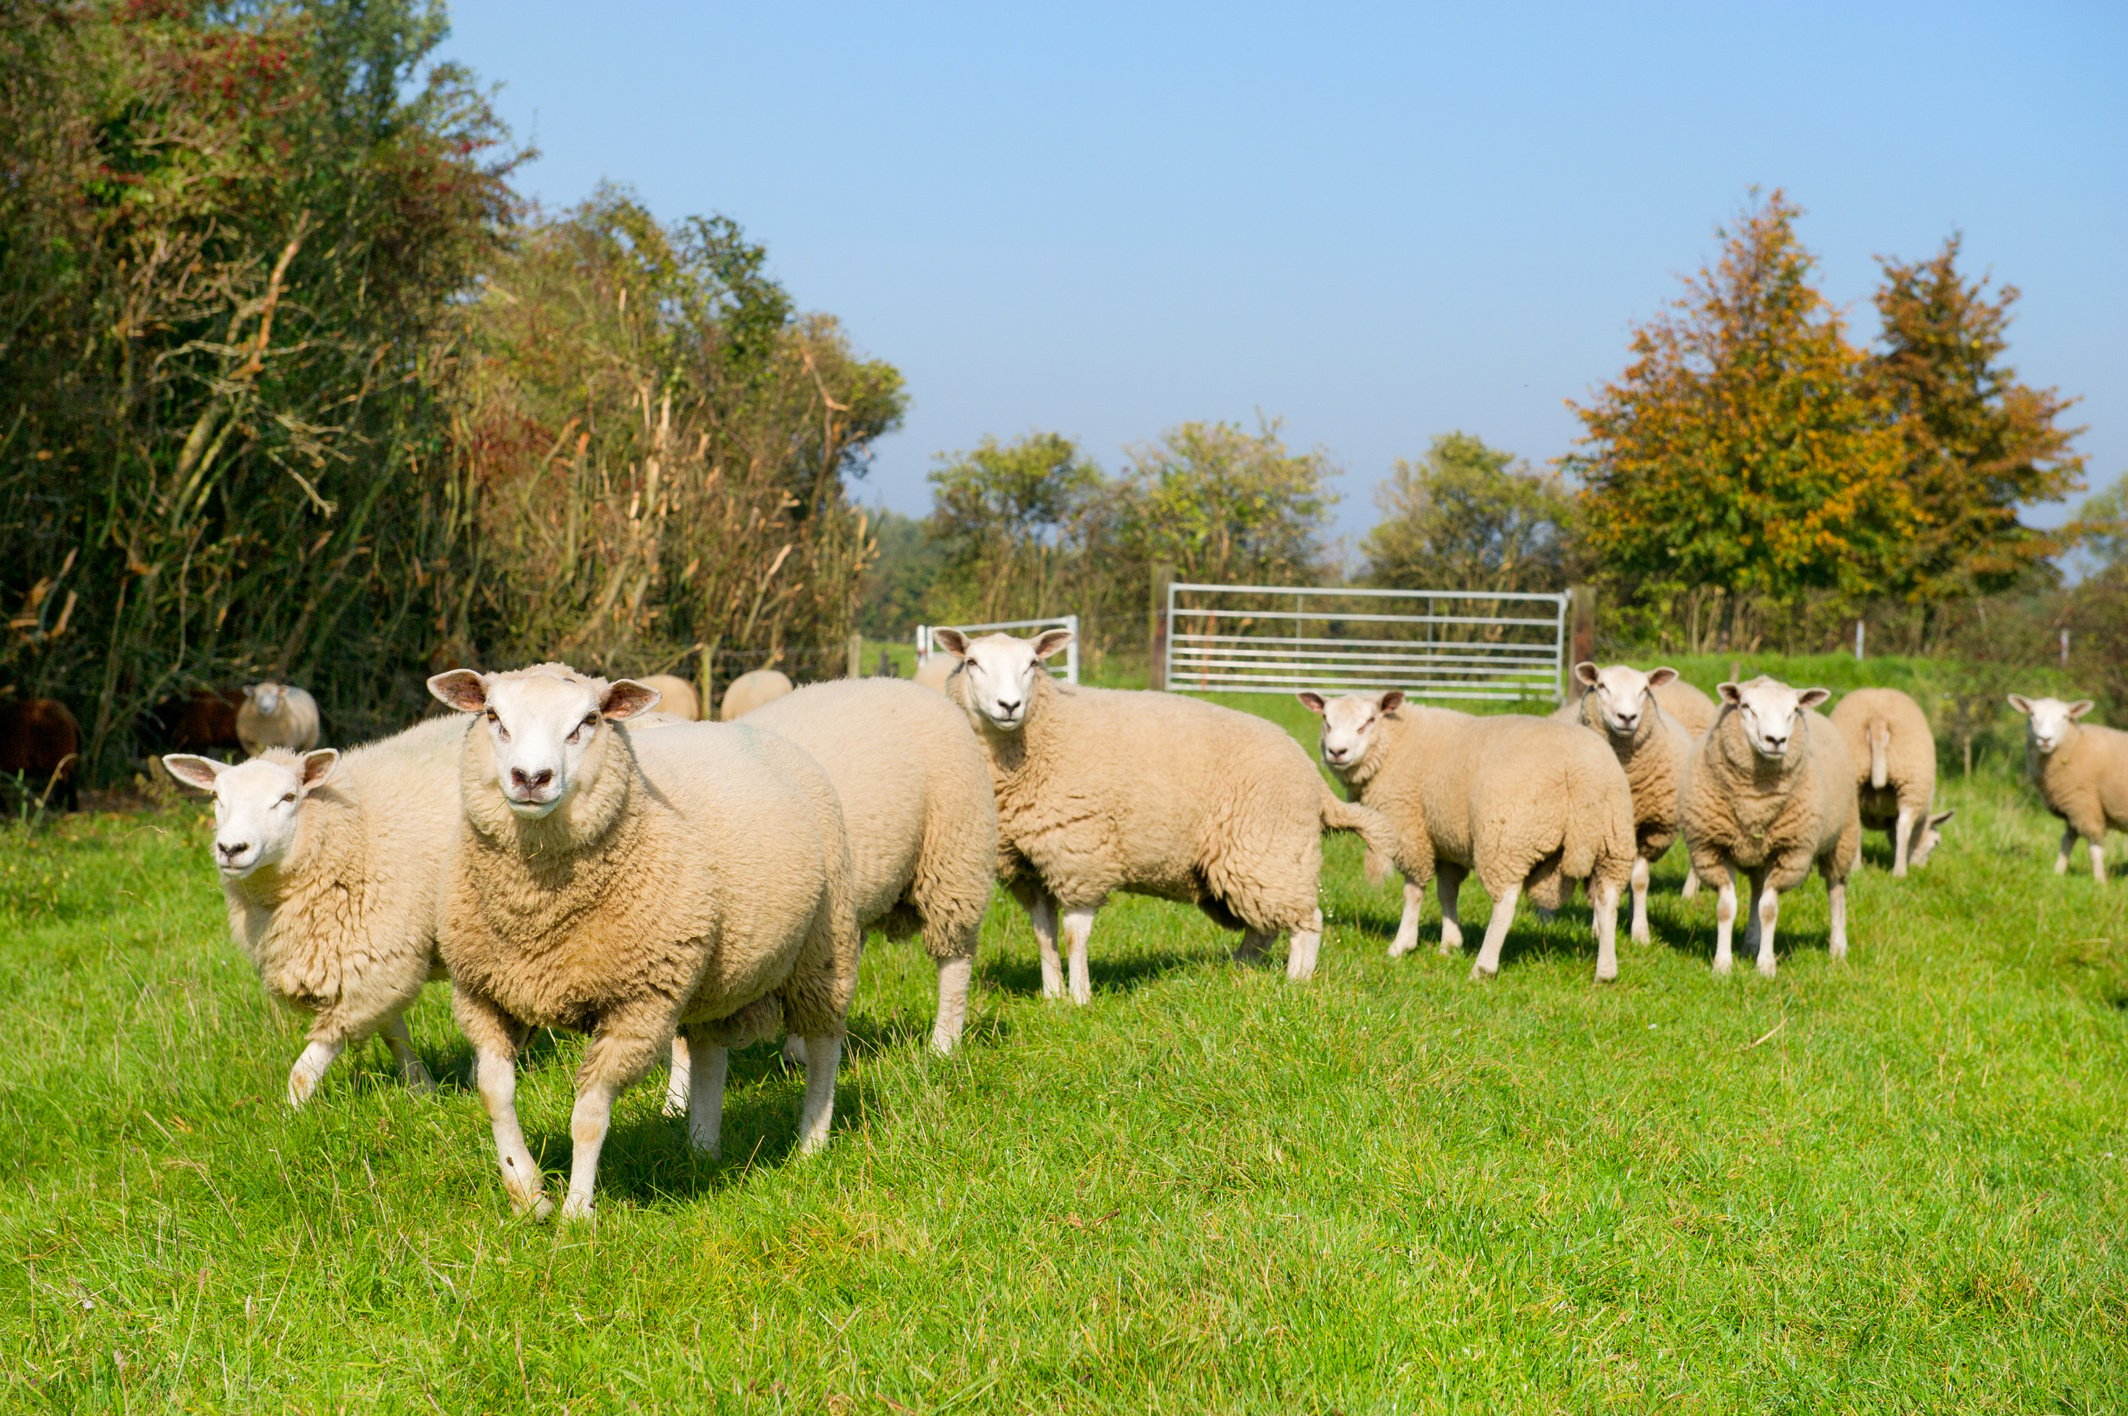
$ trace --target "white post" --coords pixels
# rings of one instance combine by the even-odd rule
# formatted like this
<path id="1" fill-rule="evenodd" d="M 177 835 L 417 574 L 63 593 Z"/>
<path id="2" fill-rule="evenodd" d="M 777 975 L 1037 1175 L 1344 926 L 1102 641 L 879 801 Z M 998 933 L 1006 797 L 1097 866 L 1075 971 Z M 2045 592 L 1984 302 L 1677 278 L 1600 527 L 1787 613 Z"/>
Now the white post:
<path id="1" fill-rule="evenodd" d="M 2059 639 L 2060 667 L 2065 670 L 2069 667 L 2070 630 L 2065 626 L 2060 629 Z"/>
<path id="2" fill-rule="evenodd" d="M 927 659 L 927 644 L 929 636 L 929 626 L 920 624 L 915 629 L 915 642 L 916 664 L 919 669 Z"/>
<path id="3" fill-rule="evenodd" d="M 1865 621 L 1859 617 L 1855 623 L 1854 656 L 1857 661 L 1862 661 L 1864 657 L 1865 633 Z"/>

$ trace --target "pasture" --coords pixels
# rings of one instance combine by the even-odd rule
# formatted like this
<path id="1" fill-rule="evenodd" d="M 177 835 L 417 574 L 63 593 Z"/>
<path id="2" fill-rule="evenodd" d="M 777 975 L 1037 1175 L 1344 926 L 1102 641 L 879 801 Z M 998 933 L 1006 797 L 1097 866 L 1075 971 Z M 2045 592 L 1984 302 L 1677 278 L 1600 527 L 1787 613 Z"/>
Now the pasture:
<path id="1" fill-rule="evenodd" d="M 1125 898 L 1095 925 L 1092 1007 L 1044 1002 L 1026 920 L 1001 902 L 988 921 L 966 1044 L 950 1061 L 927 1054 L 934 976 L 915 946 L 873 941 L 852 1019 L 832 1147 L 810 1162 L 789 1156 L 799 1080 L 763 1045 L 735 1056 L 723 1163 L 692 1157 L 652 1078 L 618 1107 L 593 1227 L 511 1219 L 444 986 L 432 986 L 410 1024 L 441 1092 L 407 1095 L 376 1044 L 340 1064 L 301 1114 L 279 1100 L 299 1037 L 228 941 L 202 809 L 82 816 L 0 836 L 0 1099 L 1 1405 L 20 1410 L 552 1410 L 1309 1412 L 1679 1410 L 2100 1412 L 2128 1393 L 2128 886 L 2050 874 L 2057 829 L 2023 785 L 1994 772 L 1944 786 L 1960 817 L 1930 867 L 1895 885 L 1877 837 L 1853 883 L 1851 962 L 1826 960 L 1824 888 L 1813 880 L 1783 907 L 1781 976 L 1712 978 L 1713 896 L 1679 902 L 1680 853 L 1658 868 L 1652 948 L 1620 943 L 1621 980 L 1596 987 L 1585 906 L 1519 923 L 1490 985 L 1436 952 L 1432 909 L 1419 954 L 1386 960 L 1398 892 L 1365 885 L 1351 839 L 1330 840 L 1322 969 L 1309 986 L 1227 962 L 1228 937 L 1191 909 Z M 574 1038 L 540 1038 L 522 1074 L 519 1107 L 549 1177 L 566 1164 Z M 1301 733 L 1313 728 L 1297 705 L 1256 703 Z"/>

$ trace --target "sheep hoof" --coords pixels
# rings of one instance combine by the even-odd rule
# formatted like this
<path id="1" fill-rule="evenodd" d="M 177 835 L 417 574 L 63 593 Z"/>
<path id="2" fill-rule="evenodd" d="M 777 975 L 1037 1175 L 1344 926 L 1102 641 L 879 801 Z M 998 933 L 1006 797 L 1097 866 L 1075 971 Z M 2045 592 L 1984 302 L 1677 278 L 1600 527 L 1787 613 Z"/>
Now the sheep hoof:
<path id="1" fill-rule="evenodd" d="M 1631 930 L 1629 936 L 1632 943 L 1640 945 L 1646 945 L 1652 942 L 1649 929 L 1645 926 L 1638 926 Z"/>
<path id="2" fill-rule="evenodd" d="M 433 1079 L 424 1066 L 417 1062 L 409 1066 L 404 1073 L 405 1084 L 410 1091 L 419 1095 L 433 1095 L 437 1088 Z"/>
<path id="3" fill-rule="evenodd" d="M 554 1208 L 553 1201 L 543 1192 L 536 1193 L 529 1199 L 514 1194 L 511 1198 L 511 1206 L 513 1213 L 519 1216 L 528 1216 L 535 1220 L 544 1221 L 552 1215 Z"/>
<path id="4" fill-rule="evenodd" d="M 1484 981 L 1495 977 L 1497 973 L 1497 967 L 1489 968 L 1481 962 L 1473 964 L 1470 976 L 1474 981 Z"/>
<path id="5" fill-rule="evenodd" d="M 591 1197 L 580 1195 L 572 1191 L 565 1199 L 561 1208 L 560 1217 L 564 1222 L 587 1221 L 594 1218 L 594 1203 Z"/>
<path id="6" fill-rule="evenodd" d="M 1400 958 L 1414 951 L 1418 945 L 1416 939 L 1408 941 L 1399 939 L 1392 942 L 1386 951 L 1389 958 Z"/>
<path id="7" fill-rule="evenodd" d="M 1762 977 L 1770 979 L 1776 977 L 1777 967 L 1772 960 L 1758 962 L 1757 971 Z"/>
<path id="8" fill-rule="evenodd" d="M 1614 982 L 1618 976 L 1618 971 L 1615 965 L 1607 969 L 1599 967 L 1596 972 L 1595 977 L 1597 982 L 1601 983 Z"/>
<path id="9" fill-rule="evenodd" d="M 1717 976 L 1728 976 L 1732 970 L 1732 962 L 1728 959 L 1717 958 L 1712 965 L 1712 972 Z"/>

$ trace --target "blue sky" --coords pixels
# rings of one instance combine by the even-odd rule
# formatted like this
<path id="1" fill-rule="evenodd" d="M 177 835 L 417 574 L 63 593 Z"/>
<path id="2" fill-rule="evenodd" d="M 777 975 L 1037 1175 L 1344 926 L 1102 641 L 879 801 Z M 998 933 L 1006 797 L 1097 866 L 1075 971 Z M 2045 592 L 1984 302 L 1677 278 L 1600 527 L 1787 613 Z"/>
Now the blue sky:
<path id="1" fill-rule="evenodd" d="M 1824 288 L 1868 335 L 1877 253 L 1917 259 L 1962 230 L 1966 266 L 2023 289 L 2010 357 L 2024 379 L 2075 394 L 2094 489 L 2128 472 L 2128 13 L 2121 4 L 1439 6 L 759 4 L 454 0 L 448 54 L 497 85 L 501 113 L 542 155 L 520 179 L 544 203 L 572 204 L 605 179 L 628 184 L 663 217 L 720 211 L 743 224 L 802 306 L 837 314 L 858 347 L 903 369 L 912 399 L 905 429 L 883 442 L 861 499 L 921 513 L 934 454 L 1040 428 L 1064 432 L 1113 469 L 1127 446 L 1181 420 L 1283 417 L 1289 443 L 1324 448 L 1344 470 L 1336 531 L 1356 540 L 1391 464 L 1457 427 L 1537 461 L 1568 451 L 1579 426 L 1565 406 L 1623 368 L 1626 340 L 1715 251 L 1714 227 L 1737 213 L 1755 184 L 1799 201 Z"/>

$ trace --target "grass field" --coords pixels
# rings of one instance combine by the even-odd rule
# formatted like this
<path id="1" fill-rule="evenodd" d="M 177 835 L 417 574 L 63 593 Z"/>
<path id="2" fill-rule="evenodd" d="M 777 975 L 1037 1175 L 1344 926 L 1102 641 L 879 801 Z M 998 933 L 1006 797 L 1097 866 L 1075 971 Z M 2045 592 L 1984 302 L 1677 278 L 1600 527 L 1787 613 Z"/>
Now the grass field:
<path id="1" fill-rule="evenodd" d="M 809 1162 L 790 1157 L 798 1083 L 764 1047 L 735 1059 L 724 1164 L 696 1160 L 646 1084 L 618 1109 L 595 1228 L 512 1220 L 443 988 L 431 988 L 412 1025 L 442 1093 L 406 1095 L 376 1048 L 342 1064 L 300 1115 L 278 1100 L 299 1040 L 227 941 L 200 812 L 95 816 L 0 836 L 0 1119 L 9 1143 L 0 1162 L 0 1405 L 22 1410 L 545 1410 L 1359 1412 L 1418 1411 L 2114 1411 L 2128 1404 L 2128 970 L 2118 884 L 2050 874 L 2055 829 L 2013 781 L 1947 784 L 1960 818 L 1929 870 L 1895 885 L 1878 844 L 1853 889 L 1851 961 L 1827 962 L 1823 887 L 1807 884 L 1783 911 L 1780 978 L 1711 978 L 1712 897 L 1680 903 L 1676 856 L 1659 873 L 1655 947 L 1621 946 L 1621 981 L 1596 987 L 1585 910 L 1517 925 L 1499 979 L 1473 985 L 1465 958 L 1385 959 L 1397 893 L 1364 887 L 1352 843 L 1333 841 L 1322 973 L 1307 987 L 1226 961 L 1227 939 L 1193 910 L 1125 899 L 1096 925 L 1091 1007 L 1044 1003 L 1027 925 L 1000 907 L 988 925 L 968 1043 L 951 1061 L 927 1055 L 932 974 L 913 946 L 878 943 L 867 957 L 831 1151 Z M 530 1141 L 551 1172 L 565 1165 L 573 1038 L 540 1040 L 519 1093 Z"/>

